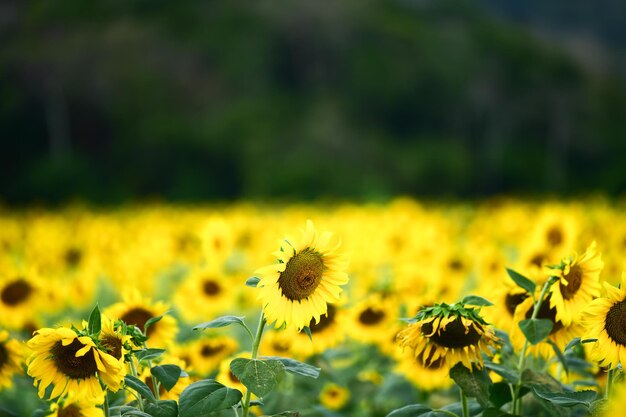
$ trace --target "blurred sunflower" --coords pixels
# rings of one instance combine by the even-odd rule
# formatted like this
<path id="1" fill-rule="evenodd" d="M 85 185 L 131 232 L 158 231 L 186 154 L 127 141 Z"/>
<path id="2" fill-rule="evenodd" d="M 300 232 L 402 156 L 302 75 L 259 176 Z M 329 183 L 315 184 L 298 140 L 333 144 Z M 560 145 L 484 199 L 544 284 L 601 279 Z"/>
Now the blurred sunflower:
<path id="1" fill-rule="evenodd" d="M 75 331 L 68 328 L 44 328 L 35 332 L 34 336 L 27 342 L 28 346 L 33 352 L 28 361 L 28 374 L 35 379 L 35 384 L 38 388 L 38 395 L 43 398 L 47 387 L 52 383 L 54 387 L 49 398 L 56 398 L 70 392 L 79 398 L 92 399 L 100 404 L 104 398 L 104 393 L 99 378 L 105 383 L 108 389 L 114 392 L 120 388 L 125 374 L 125 369 L 116 358 L 100 350 L 89 336 L 79 336 Z"/>
<path id="2" fill-rule="evenodd" d="M 235 307 L 233 301 L 236 291 L 241 286 L 233 283 L 231 278 L 224 273 L 221 268 L 222 262 L 213 261 L 200 267 L 197 267 L 192 270 L 189 276 L 184 279 L 178 287 L 173 298 L 174 302 L 184 319 L 190 322 L 212 318 L 226 311 Z"/>
<path id="3" fill-rule="evenodd" d="M 448 369 L 460 362 L 467 368 L 471 370 L 473 364 L 482 369 L 483 362 L 482 353 L 491 354 L 489 347 L 496 347 L 498 340 L 493 331 L 480 315 L 478 309 L 467 307 L 459 303 L 450 305 L 442 303 L 429 307 L 422 308 L 417 314 L 408 328 L 401 331 L 397 336 L 399 344 L 403 347 L 408 347 L 412 349 L 416 358 L 421 358 L 423 365 L 430 366 L 439 360 L 445 361 L 445 365 Z"/>
<path id="4" fill-rule="evenodd" d="M 319 400 L 322 405 L 328 409 L 337 411 L 343 408 L 348 402 L 350 398 L 350 391 L 346 388 L 341 386 L 334 383 L 326 383 L 323 387 L 319 395 Z"/>
<path id="5" fill-rule="evenodd" d="M 278 263 L 264 267 L 256 271 L 260 279 L 258 286 L 260 290 L 258 298 L 262 301 L 264 313 L 268 323 L 275 323 L 275 327 L 292 326 L 299 330 L 310 323 L 311 319 L 320 320 L 320 316 L 327 313 L 327 303 L 338 302 L 342 290 L 341 285 L 345 285 L 349 280 L 345 271 L 348 265 L 348 257 L 337 252 L 342 242 L 331 244 L 332 232 L 323 232 L 320 237 L 309 219 L 299 241 L 287 236 L 281 244 L 280 250 L 273 253 L 278 259 Z"/>
<path id="6" fill-rule="evenodd" d="M 13 382 L 12 380 L 14 375 L 22 373 L 23 351 L 22 345 L 16 340 L 9 337 L 9 333 L 6 331 L 0 331 L 0 389 L 12 387 Z"/>
<path id="7" fill-rule="evenodd" d="M 517 327 L 517 322 L 514 321 L 514 317 L 517 306 L 529 297 L 528 293 L 525 290 L 506 281 L 502 283 L 498 280 L 498 285 L 491 285 L 493 289 L 490 291 L 486 291 L 486 298 L 493 302 L 493 306 L 485 312 L 485 317 L 488 321 L 493 323 L 496 327 L 510 333 L 513 329 Z"/>
<path id="8" fill-rule="evenodd" d="M 178 326 L 176 321 L 172 316 L 165 314 L 168 310 L 168 307 L 163 301 L 153 302 L 150 299 L 142 297 L 137 290 L 126 292 L 121 301 L 110 306 L 103 311 L 103 314 L 115 320 L 120 319 L 126 323 L 138 327 L 143 333 L 145 324 L 152 318 L 164 315 L 159 321 L 151 325 L 146 331 L 148 339 L 146 343 L 148 347 L 166 347 L 174 341 L 178 330 Z"/>
<path id="9" fill-rule="evenodd" d="M 12 329 L 20 329 L 25 323 L 35 321 L 37 316 L 37 312 L 42 309 L 43 283 L 33 268 L 28 269 L 10 268 L 7 270 L 3 270 L 0 274 L 0 325 Z"/>
<path id="10" fill-rule="evenodd" d="M 198 375 L 205 377 L 217 370 L 221 361 L 225 358 L 230 356 L 236 352 L 239 346 L 236 340 L 227 336 L 210 337 L 198 339 L 181 346 L 178 352 L 178 356 L 185 359 Z"/>
<path id="11" fill-rule="evenodd" d="M 583 255 L 563 259 L 560 265 L 555 266 L 550 268 L 557 270 L 559 279 L 558 285 L 553 285 L 551 289 L 550 306 L 556 309 L 556 320 L 560 321 L 566 326 L 570 324 L 573 320 L 577 320 L 581 313 L 592 299 L 600 295 L 601 289 L 599 276 L 603 266 L 600 254 L 596 250 L 596 244 L 594 241 L 587 249 Z"/>
<path id="12" fill-rule="evenodd" d="M 53 402 L 50 407 L 49 414 L 46 414 L 46 417 L 104 417 L 104 411 L 92 400 L 81 399 L 70 395 L 66 397 L 58 402 Z"/>
<path id="13" fill-rule="evenodd" d="M 613 368 L 619 365 L 626 366 L 626 273 L 622 273 L 620 289 L 604 282 L 607 296 L 593 300 L 585 310 L 585 324 L 587 329 L 584 338 L 598 339 L 591 347 L 590 356 L 592 360 L 598 361 L 600 365 Z"/>
<path id="14" fill-rule="evenodd" d="M 373 294 L 349 309 L 347 314 L 348 318 L 345 327 L 350 337 L 355 340 L 365 343 L 376 343 L 382 340 L 389 340 L 393 335 L 389 332 L 394 330 L 394 324 L 398 321 L 397 310 L 398 302 L 393 298 L 378 294 Z"/>

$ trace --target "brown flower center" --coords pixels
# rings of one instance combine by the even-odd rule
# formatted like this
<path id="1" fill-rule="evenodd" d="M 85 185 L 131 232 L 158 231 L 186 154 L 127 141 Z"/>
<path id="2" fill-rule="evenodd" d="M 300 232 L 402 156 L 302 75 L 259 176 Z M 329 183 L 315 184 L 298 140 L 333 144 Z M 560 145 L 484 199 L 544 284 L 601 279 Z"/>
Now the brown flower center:
<path id="1" fill-rule="evenodd" d="M 543 264 L 546 259 L 546 255 L 542 253 L 537 253 L 530 259 L 529 264 L 530 264 L 540 268 Z"/>
<path id="2" fill-rule="evenodd" d="M 93 351 L 89 351 L 85 355 L 78 357 L 75 356 L 76 352 L 86 346 L 77 339 L 75 339 L 68 345 L 64 347 L 61 341 L 56 342 L 51 351 L 52 358 L 58 370 L 66 376 L 73 379 L 83 379 L 94 376 L 97 370 L 97 364 L 96 364 Z"/>
<path id="3" fill-rule="evenodd" d="M 119 360 L 122 356 L 122 343 L 120 339 L 112 335 L 105 335 L 101 340 L 102 347 L 106 350 L 108 354 Z"/>
<path id="4" fill-rule="evenodd" d="M 214 296 L 220 293 L 221 292 L 221 288 L 219 284 L 215 281 L 211 279 L 205 279 L 203 283 L 203 291 L 206 295 L 210 296 Z"/>
<path id="5" fill-rule="evenodd" d="M 423 351 L 416 357 L 416 361 L 423 367 L 434 370 L 439 369 L 445 364 L 444 356 L 441 356 L 435 360 L 431 361 L 433 355 L 434 355 L 435 351 L 436 350 L 432 349 L 427 357 L 425 363 L 424 360 Z"/>
<path id="6" fill-rule="evenodd" d="M 33 291 L 32 286 L 23 278 L 17 278 L 12 282 L 5 286 L 0 294 L 0 300 L 6 305 L 13 307 L 18 305 L 22 303 L 27 300 Z"/>
<path id="7" fill-rule="evenodd" d="M 66 407 L 61 407 L 58 411 L 58 417 L 82 417 L 83 415 L 79 407 L 74 404 L 71 404 Z"/>
<path id="8" fill-rule="evenodd" d="M 604 327 L 609 337 L 616 343 L 622 346 L 626 346 L 626 300 L 624 300 L 614 304 L 606 314 Z"/>
<path id="9" fill-rule="evenodd" d="M 274 341 L 272 344 L 273 349 L 279 352 L 287 352 L 290 348 L 291 345 L 288 343 L 284 341 Z"/>
<path id="10" fill-rule="evenodd" d="M 381 322 L 385 317 L 384 311 L 380 310 L 373 309 L 372 307 L 368 307 L 368 308 L 361 312 L 358 319 L 360 323 L 365 325 L 372 326 L 377 324 Z"/>
<path id="11" fill-rule="evenodd" d="M 440 346 L 451 348 L 463 348 L 469 346 L 476 345 L 481 338 L 481 333 L 478 332 L 474 326 L 466 327 L 463 323 L 461 317 L 457 316 L 452 322 L 448 323 L 444 330 L 440 328 L 429 338 Z M 433 333 L 433 320 L 422 325 L 422 333 L 427 335 Z M 482 326 L 477 323 L 473 324 L 481 330 L 482 330 Z"/>
<path id="12" fill-rule="evenodd" d="M 220 343 L 212 345 L 213 344 L 207 344 L 203 345 L 201 350 L 200 352 L 201 356 L 205 357 L 211 357 L 223 351 L 225 347 L 223 344 Z"/>
<path id="13" fill-rule="evenodd" d="M 81 250 L 77 248 L 73 247 L 68 249 L 65 253 L 64 258 L 65 262 L 68 267 L 75 267 L 79 265 L 82 259 L 83 254 Z"/>
<path id="14" fill-rule="evenodd" d="M 324 269 L 324 265 L 322 255 L 310 249 L 306 249 L 291 258 L 287 263 L 285 269 L 280 275 L 278 282 L 284 296 L 293 301 L 304 299 L 311 295 L 320 284 Z"/>
<path id="15" fill-rule="evenodd" d="M 571 266 L 568 274 L 564 276 L 564 279 L 568 281 L 568 285 L 564 285 L 560 280 L 559 284 L 562 296 L 566 301 L 574 297 L 579 289 L 582 283 L 583 269 L 578 265 Z"/>
<path id="16" fill-rule="evenodd" d="M 507 310 L 512 317 L 515 312 L 516 307 L 524 301 L 529 295 L 525 293 L 507 293 L 505 299 L 505 305 Z"/>
<path id="17" fill-rule="evenodd" d="M 564 327 L 562 321 L 556 321 L 556 308 L 551 308 L 547 299 L 542 303 L 537 316 L 538 319 L 547 319 L 553 322 L 553 327 L 550 333 L 550 335 L 554 334 L 560 330 Z M 525 316 L 526 320 L 531 318 L 534 307 L 531 305 L 530 309 L 526 312 Z"/>
<path id="18" fill-rule="evenodd" d="M 139 328 L 143 333 L 146 322 L 152 318 L 153 314 L 145 309 L 140 307 L 136 307 L 126 312 L 120 319 L 129 325 L 133 325 Z M 150 336 L 154 329 L 155 324 L 147 328 L 147 336 Z"/>
<path id="19" fill-rule="evenodd" d="M 553 247 L 557 246 L 562 243 L 563 239 L 564 239 L 563 234 L 559 227 L 557 226 L 552 226 L 547 232 L 546 237 L 549 244 Z"/>
<path id="20" fill-rule="evenodd" d="M 327 307 L 327 314 L 324 316 L 320 316 L 320 319 L 318 323 L 315 323 L 314 319 L 311 320 L 309 324 L 309 328 L 312 334 L 315 333 L 319 333 L 333 324 L 335 319 L 336 313 L 336 307 L 330 303 Z"/>
<path id="21" fill-rule="evenodd" d="M 5 364 L 8 363 L 9 358 L 9 354 L 7 349 L 4 343 L 0 343 L 0 371 L 1 371 Z"/>

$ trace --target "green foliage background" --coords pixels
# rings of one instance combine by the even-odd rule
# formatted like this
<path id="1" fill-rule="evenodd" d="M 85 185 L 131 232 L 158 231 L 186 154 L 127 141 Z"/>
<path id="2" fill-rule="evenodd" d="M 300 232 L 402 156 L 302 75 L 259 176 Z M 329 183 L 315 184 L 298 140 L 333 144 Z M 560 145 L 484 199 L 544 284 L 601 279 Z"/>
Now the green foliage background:
<path id="1" fill-rule="evenodd" d="M 620 56 L 625 48 L 617 33 L 607 45 L 604 64 L 570 54 L 561 43 L 546 40 L 522 26 L 502 20 L 477 3 L 451 0 L 431 1 L 253 2 L 234 0 L 174 2 L 162 1 L 36 1 L 3 5 L 0 54 L 0 199 L 8 203 L 61 202 L 77 197 L 101 203 L 156 197 L 185 201 L 246 198 L 384 198 L 398 194 L 475 197 L 505 192 L 578 194 L 598 190 L 620 194 L 626 184 L 626 172 L 622 160 L 626 147 L 626 85 Z M 617 19 L 610 27 L 624 27 Z"/>

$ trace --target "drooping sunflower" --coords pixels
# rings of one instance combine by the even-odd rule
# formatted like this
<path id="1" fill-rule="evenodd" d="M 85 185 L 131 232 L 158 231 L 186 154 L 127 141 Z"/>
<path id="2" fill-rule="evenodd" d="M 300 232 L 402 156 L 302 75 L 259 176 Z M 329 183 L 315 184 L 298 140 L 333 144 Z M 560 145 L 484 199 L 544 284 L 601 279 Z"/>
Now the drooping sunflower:
<path id="1" fill-rule="evenodd" d="M 398 361 L 394 371 L 403 376 L 414 385 L 421 390 L 429 391 L 437 389 L 441 389 L 450 387 L 454 383 L 449 376 L 449 369 L 443 356 L 434 361 L 426 363 L 421 355 L 416 356 L 412 353 L 403 352 L 403 354 L 398 356 Z"/>
<path id="2" fill-rule="evenodd" d="M 323 387 L 319 395 L 319 400 L 322 405 L 331 410 L 339 410 L 345 407 L 348 402 L 350 398 L 350 391 L 346 388 L 334 383 L 326 383 Z"/>
<path id="3" fill-rule="evenodd" d="M 341 285 L 345 285 L 348 281 L 347 273 L 348 257 L 337 252 L 342 242 L 331 244 L 332 233 L 324 232 L 319 236 L 312 222 L 308 220 L 299 241 L 288 237 L 281 243 L 280 250 L 273 253 L 278 258 L 278 263 L 261 268 L 255 272 L 260 277 L 258 298 L 262 301 L 264 313 L 268 323 L 275 323 L 276 327 L 286 326 L 301 329 L 309 324 L 312 318 L 319 321 L 321 315 L 327 313 L 327 303 L 339 302 L 342 290 Z"/>
<path id="4" fill-rule="evenodd" d="M 589 354 L 591 359 L 597 361 L 602 366 L 613 368 L 619 364 L 626 367 L 626 273 L 622 273 L 620 289 L 604 282 L 607 296 L 593 300 L 585 310 L 584 323 L 586 328 L 585 338 L 599 339 L 592 344 Z"/>
<path id="5" fill-rule="evenodd" d="M 578 319 L 582 312 L 592 299 L 599 296 L 601 291 L 600 275 L 603 265 L 600 254 L 596 250 L 595 240 L 582 255 L 563 259 L 560 265 L 552 267 L 558 271 L 559 282 L 551 287 L 550 306 L 556 309 L 556 320 L 560 321 L 566 326 Z"/>
<path id="6" fill-rule="evenodd" d="M 71 396 L 68 396 L 58 402 L 53 402 L 50 407 L 49 414 L 46 414 L 46 417 L 104 417 L 104 413 L 97 403 L 92 400 L 83 399 Z"/>
<path id="7" fill-rule="evenodd" d="M 149 299 L 143 297 L 138 291 L 134 290 L 124 294 L 121 301 L 110 306 L 103 311 L 103 314 L 115 320 L 120 319 L 126 323 L 137 327 L 143 332 L 145 323 L 152 318 L 165 314 L 162 319 L 148 327 L 147 332 L 148 339 L 146 343 L 148 347 L 166 347 L 174 341 L 178 330 L 178 326 L 175 318 L 166 313 L 168 310 L 168 305 L 161 301 L 153 302 Z"/>
<path id="8" fill-rule="evenodd" d="M 398 333 L 397 340 L 402 347 L 408 347 L 412 349 L 416 358 L 420 358 L 424 366 L 431 366 L 438 361 L 445 361 L 445 366 L 449 369 L 460 362 L 467 368 L 471 370 L 473 364 L 481 369 L 483 365 L 482 353 L 491 354 L 489 347 L 495 347 L 498 341 L 494 332 L 479 314 L 479 310 L 471 307 L 467 307 L 460 303 L 449 305 L 444 302 L 430 307 L 422 308 L 412 320 L 413 322 L 405 329 Z"/>
<path id="9" fill-rule="evenodd" d="M 67 328 L 44 328 L 37 331 L 27 344 L 33 352 L 28 361 L 28 374 L 35 379 L 35 384 L 38 388 L 38 395 L 43 398 L 47 387 L 52 383 L 54 387 L 49 398 L 55 398 L 70 393 L 81 399 L 92 399 L 100 404 L 103 400 L 105 394 L 98 378 L 105 383 L 108 389 L 114 392 L 120 388 L 125 374 L 125 369 L 116 358 L 99 349 L 90 336 L 79 336 L 74 330 Z"/>
<path id="10" fill-rule="evenodd" d="M 13 376 L 22 372 L 23 351 L 22 346 L 18 341 L 9 337 L 9 333 L 6 331 L 0 331 L 0 389 L 11 387 Z"/>

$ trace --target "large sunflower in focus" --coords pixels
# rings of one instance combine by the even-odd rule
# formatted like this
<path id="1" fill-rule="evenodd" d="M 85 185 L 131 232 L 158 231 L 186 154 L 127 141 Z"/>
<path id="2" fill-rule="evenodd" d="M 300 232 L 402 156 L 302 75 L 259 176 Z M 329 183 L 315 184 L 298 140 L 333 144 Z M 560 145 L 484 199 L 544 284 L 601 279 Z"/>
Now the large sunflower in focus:
<path id="1" fill-rule="evenodd" d="M 92 399 L 100 403 L 104 400 L 104 392 L 100 382 L 100 378 L 111 391 L 117 391 L 120 387 L 125 374 L 125 368 L 117 359 L 97 348 L 93 340 L 88 336 L 79 336 L 75 331 L 68 328 L 44 328 L 37 331 L 33 337 L 28 342 L 28 346 L 33 352 L 28 361 L 28 374 L 35 379 L 35 384 L 38 388 L 38 395 L 43 398 L 47 387 L 52 383 L 53 389 L 49 398 L 56 398 L 70 393 L 81 399 Z"/>
<path id="2" fill-rule="evenodd" d="M 471 370 L 473 364 L 481 369 L 483 365 L 482 352 L 490 354 L 489 347 L 495 347 L 498 341 L 493 331 L 479 314 L 478 310 L 458 304 L 449 305 L 442 302 L 431 307 L 422 308 L 415 317 L 413 323 L 407 328 L 398 333 L 397 340 L 402 347 L 410 347 L 414 352 L 415 358 L 419 359 L 424 366 L 433 366 L 440 361 L 449 369 L 459 363 Z"/>
<path id="3" fill-rule="evenodd" d="M 332 233 L 324 232 L 319 236 L 312 222 L 308 220 L 299 240 L 286 237 L 282 243 L 279 251 L 272 253 L 278 258 L 278 263 L 264 267 L 255 272 L 261 278 L 257 286 L 261 289 L 258 298 L 262 300 L 265 317 L 269 323 L 275 323 L 276 327 L 286 326 L 301 329 L 309 324 L 312 318 L 319 321 L 321 315 L 326 314 L 328 303 L 339 302 L 339 297 L 342 290 L 341 285 L 348 283 L 348 277 L 345 271 L 348 264 L 348 257 L 338 252 L 341 241 L 331 244 Z"/>
<path id="4" fill-rule="evenodd" d="M 591 300 L 600 295 L 601 288 L 599 276 L 604 264 L 603 263 L 600 255 L 596 250 L 596 245 L 594 241 L 587 249 L 583 255 L 564 259 L 560 265 L 551 268 L 558 269 L 559 284 L 553 286 L 550 298 L 550 306 L 556 309 L 556 320 L 560 321 L 567 326 L 577 319 Z"/>
<path id="5" fill-rule="evenodd" d="M 593 300 L 585 311 L 585 324 L 587 328 L 585 338 L 599 339 L 591 345 L 590 357 L 601 365 L 613 368 L 619 364 L 626 367 L 626 273 L 622 273 L 621 288 L 604 283 L 608 296 Z"/>

